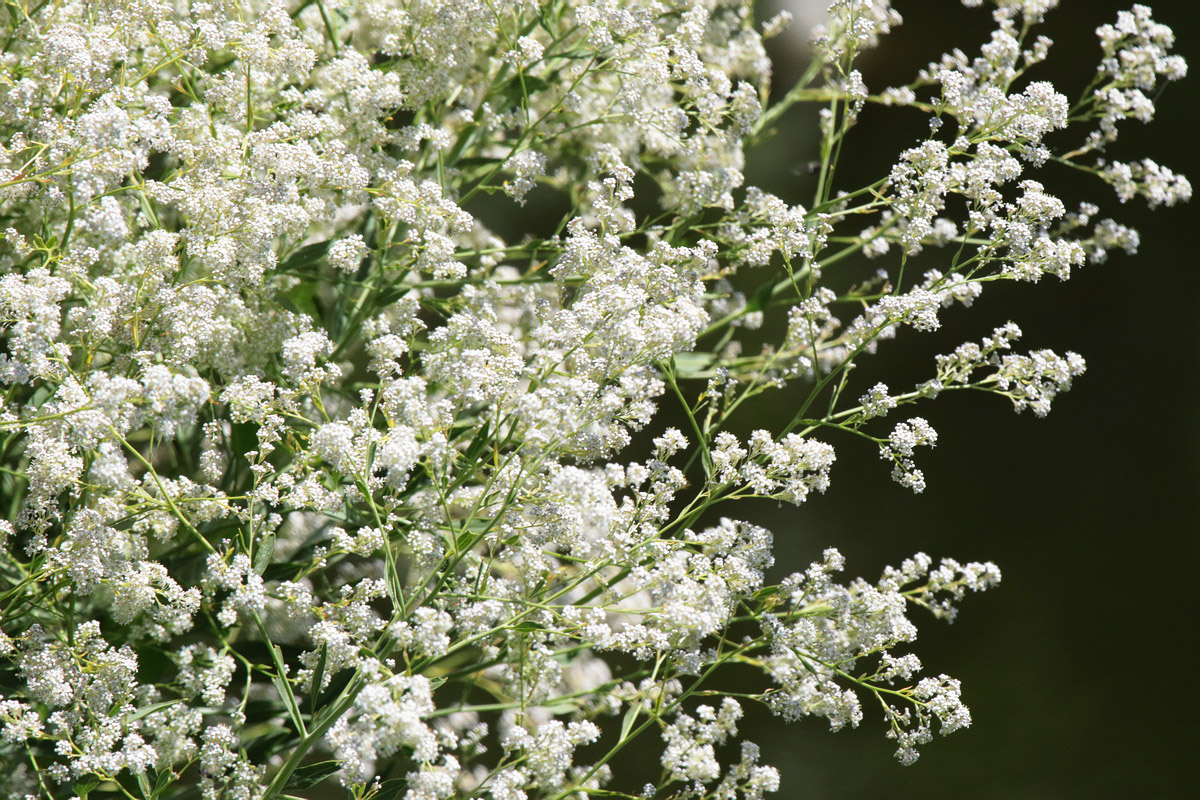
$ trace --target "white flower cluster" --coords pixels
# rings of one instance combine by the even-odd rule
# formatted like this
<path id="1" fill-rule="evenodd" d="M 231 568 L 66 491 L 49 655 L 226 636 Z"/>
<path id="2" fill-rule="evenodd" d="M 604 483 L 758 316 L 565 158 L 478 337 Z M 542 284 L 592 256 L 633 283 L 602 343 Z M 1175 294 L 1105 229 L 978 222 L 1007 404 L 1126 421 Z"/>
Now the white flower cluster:
<path id="1" fill-rule="evenodd" d="M 848 57 L 852 58 L 859 50 L 877 46 L 881 36 L 890 32 L 893 27 L 902 23 L 902 16 L 892 8 L 890 0 L 836 0 L 828 5 L 829 21 L 827 27 L 817 28 L 813 33 L 815 44 L 827 52 L 832 62 Z"/>
<path id="2" fill-rule="evenodd" d="M 1086 364 L 1082 357 L 1072 351 L 1060 356 L 1050 350 L 1031 351 L 1028 355 L 1014 354 L 999 355 L 1001 351 L 1008 350 L 1021 335 L 1021 330 L 1012 322 L 996 330 L 979 344 L 967 343 L 956 349 L 953 354 L 937 356 L 938 376 L 935 380 L 938 390 L 956 385 L 987 390 L 1011 399 L 1017 412 L 1030 407 L 1038 417 L 1047 415 L 1057 394 L 1071 389 L 1072 380 L 1085 372 Z M 983 378 L 973 377 L 975 371 L 990 367 L 990 374 Z"/>
<path id="3" fill-rule="evenodd" d="M 772 650 L 768 663 L 770 674 L 782 690 L 769 698 L 774 712 L 791 719 L 812 715 L 826 718 L 833 729 L 859 725 L 863 716 L 859 692 L 869 691 L 884 703 L 892 727 L 888 734 L 902 743 L 897 757 L 906 764 L 917 760 L 916 746 L 929 742 L 929 721 L 936 716 L 944 734 L 970 725 L 970 714 L 959 698 L 959 683 L 946 677 L 922 679 L 916 686 L 898 692 L 885 688 L 899 679 L 908 681 L 922 666 L 915 654 L 894 655 L 893 649 L 916 638 L 917 630 L 905 613 L 909 604 L 937 608 L 946 618 L 952 618 L 955 603 L 968 591 L 984 591 L 1000 582 L 999 570 L 990 563 L 961 564 L 949 559 L 931 571 L 932 559 L 920 552 L 897 568 L 888 568 L 875 586 L 859 579 L 844 587 L 833 582 L 832 575 L 843 567 L 844 561 L 836 550 L 827 550 L 822 561 L 812 564 L 806 572 L 792 575 L 782 585 L 789 593 L 787 611 L 765 619 Z M 848 689 L 839 681 L 853 671 L 858 663 L 879 658 L 876 670 L 864 669 Z"/>
<path id="4" fill-rule="evenodd" d="M 111 795 L 281 800 L 336 780 L 358 797 L 542 800 L 607 792 L 632 747 L 660 748 L 663 774 L 645 795 L 758 799 L 779 789 L 779 775 L 737 731 L 743 703 L 760 703 L 788 719 L 822 715 L 835 729 L 860 724 L 863 691 L 881 698 L 903 762 L 932 736 L 970 723 L 954 678 L 921 676 L 910 604 L 951 620 L 962 597 L 999 581 L 995 566 L 916 557 L 872 582 L 834 583 L 838 553 L 773 586 L 773 533 L 729 510 L 743 498 L 808 503 L 836 478 L 834 443 L 876 442 L 901 485 L 926 488 L 913 454 L 937 435 L 919 415 L 877 430 L 883 417 L 956 388 L 991 392 L 1042 415 L 1085 369 L 1077 354 L 1011 353 L 1015 324 L 936 359 L 936 376 L 906 393 L 858 376 L 862 358 L 896 335 L 933 331 L 992 281 L 1062 278 L 1140 240 L 1089 202 L 1069 212 L 1044 165 L 1055 162 L 1157 208 L 1189 200 L 1190 183 L 1152 158 L 1095 162 L 1127 118 L 1150 121 L 1160 88 L 1186 74 L 1171 31 L 1138 5 L 1101 30 L 1097 79 L 1076 102 L 1027 71 L 1049 58 L 1050 41 L 1033 33 L 1056 0 L 993 0 L 995 29 L 974 55 L 955 49 L 902 85 L 874 93 L 856 59 L 902 21 L 888 0 L 833 0 L 800 83 L 776 93 L 763 43 L 787 18 L 760 23 L 749 0 L 322 0 L 64 0 L 3 6 L 0 23 L 0 509 L 0 750 L 25 752 L 31 766 L 0 775 L 0 793 L 15 797 Z M 796 103 L 818 103 L 819 158 L 803 204 L 746 185 L 746 157 Z M 845 186 L 838 159 L 869 103 L 928 119 L 928 136 L 896 142 L 893 163 L 866 186 Z M 758 668 L 772 688 L 704 705 L 744 668 Z M 771 391 L 784 418 L 743 424 Z"/>
<path id="5" fill-rule="evenodd" d="M 1187 178 L 1159 165 L 1150 159 L 1144 159 L 1140 162 L 1132 163 L 1115 162 L 1103 166 L 1100 175 L 1113 186 L 1120 200 L 1124 202 L 1139 196 L 1146 199 L 1151 209 L 1160 205 L 1170 206 L 1189 201 L 1192 195 L 1192 187 Z"/>
<path id="6" fill-rule="evenodd" d="M 915 467 L 913 456 L 915 448 L 919 446 L 934 447 L 937 441 L 937 433 L 923 418 L 915 417 L 907 421 L 898 423 L 893 429 L 887 440 L 881 446 L 881 458 L 893 461 L 895 465 L 892 476 L 897 483 L 918 493 L 927 488 L 923 472 Z"/>
<path id="7" fill-rule="evenodd" d="M 1138 4 L 1128 11 L 1119 12 L 1116 23 L 1103 25 L 1096 30 L 1104 55 L 1098 73 L 1097 85 L 1090 99 L 1099 118 L 1098 130 L 1089 134 L 1087 149 L 1098 149 L 1118 139 L 1117 123 L 1122 119 L 1133 118 L 1145 123 L 1152 121 L 1156 110 L 1154 98 L 1160 79 L 1169 82 L 1182 79 L 1188 73 L 1184 57 L 1170 53 L 1176 37 L 1170 28 L 1153 20 L 1149 6 Z"/>
<path id="8" fill-rule="evenodd" d="M 892 409 L 897 408 L 897 401 L 890 394 L 887 385 L 882 383 L 878 383 L 860 398 L 859 402 L 863 409 L 862 414 L 864 420 L 884 416 Z"/>
<path id="9" fill-rule="evenodd" d="M 769 432 L 761 429 L 752 433 L 746 447 L 742 446 L 734 435 L 726 432 L 717 435 L 710 457 L 715 478 L 719 483 L 741 485 L 755 496 L 779 498 L 797 505 L 804 502 L 811 490 L 823 493 L 829 485 L 829 471 L 835 459 L 834 449 L 827 444 L 789 433 L 777 442 Z"/>

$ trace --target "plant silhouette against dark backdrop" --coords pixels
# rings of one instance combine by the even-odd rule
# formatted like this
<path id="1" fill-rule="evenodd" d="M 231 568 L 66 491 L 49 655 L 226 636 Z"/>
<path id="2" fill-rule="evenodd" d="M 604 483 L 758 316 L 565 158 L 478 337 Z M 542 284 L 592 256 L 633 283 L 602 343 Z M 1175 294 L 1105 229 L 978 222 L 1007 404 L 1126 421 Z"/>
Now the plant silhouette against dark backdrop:
<path id="1" fill-rule="evenodd" d="M 989 391 L 1041 416 L 1085 369 L 1078 354 L 1014 350 L 1021 330 L 1009 323 L 940 357 L 906 390 L 854 377 L 893 335 L 934 330 L 945 308 L 970 305 L 989 282 L 1059 278 L 1139 239 L 1090 203 L 1069 210 L 1054 194 L 1054 181 L 1085 179 L 1156 207 L 1190 199 L 1188 181 L 1151 160 L 1106 160 L 1125 120 L 1150 121 L 1160 88 L 1186 73 L 1169 31 L 1138 5 L 1101 30 L 1096 80 L 1075 101 L 1024 74 L 1051 52 L 1036 26 L 1058 0 L 995 0 L 995 32 L 976 54 L 948 53 L 903 86 L 867 88 L 854 62 L 901 20 L 887 0 L 835 0 L 800 82 L 770 103 L 770 64 L 761 42 L 787 25 L 786 14 L 759 25 L 743 0 L 567 0 L 549 3 L 466 0 L 5 0 L 0 6 L 0 502 L 0 782 L 10 797 L 271 800 L 339 782 L 354 798 L 762 797 L 780 778 L 737 733 L 744 703 L 760 703 L 786 719 L 823 716 L 835 730 L 881 712 L 904 764 L 932 737 L 970 724 L 956 679 L 921 672 L 910 606 L 950 620 L 960 598 L 999 582 L 996 566 L 915 556 L 875 581 L 838 582 L 838 552 L 771 586 L 772 534 L 737 515 L 739 498 L 803 503 L 829 486 L 837 441 L 877 449 L 898 483 L 922 491 L 919 455 L 938 435 L 914 409 L 951 390 Z M 743 182 L 744 149 L 772 134 L 791 105 L 820 104 L 819 159 L 811 205 L 795 206 Z M 928 137 L 901 145 L 890 172 L 861 188 L 837 180 L 847 134 L 868 102 L 929 119 Z M 751 398 L 783 388 L 791 419 L 781 429 L 736 436 L 733 423 Z M 632 742 L 662 754 L 658 782 L 632 787 L 620 769 Z M 529 235 L 502 241 L 477 216 L 505 203 Z M 542 192 L 571 209 L 548 226 L 523 206 Z M 780 336 L 757 351 L 741 341 L 776 318 Z M 640 430 L 650 451 L 643 461 L 621 456 Z M 687 425 L 665 429 L 658 410 L 670 407 Z"/>

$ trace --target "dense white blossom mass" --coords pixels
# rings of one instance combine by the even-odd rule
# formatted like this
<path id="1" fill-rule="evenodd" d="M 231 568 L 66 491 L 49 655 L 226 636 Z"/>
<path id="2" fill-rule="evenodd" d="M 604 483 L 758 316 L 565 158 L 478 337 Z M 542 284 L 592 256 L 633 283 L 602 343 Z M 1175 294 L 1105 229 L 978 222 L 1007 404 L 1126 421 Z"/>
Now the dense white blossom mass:
<path id="1" fill-rule="evenodd" d="M 1059 0 L 962 0 L 990 10 L 996 27 L 985 42 L 936 57 L 906 85 L 868 87 L 855 59 L 903 21 L 889 0 L 832 0 L 799 83 L 774 92 L 764 42 L 789 24 L 786 13 L 763 23 L 745 0 L 60 0 L 0 4 L 0 749 L 2 797 L 281 800 L 327 781 L 358 800 L 562 800 L 595 796 L 757 800 L 780 789 L 780 775 L 738 731 L 745 704 L 759 703 L 787 720 L 821 716 L 836 730 L 882 714 L 899 761 L 972 721 L 955 678 L 922 675 L 912 608 L 951 620 L 963 596 L 999 583 L 996 566 L 916 555 L 875 581 L 839 579 L 845 561 L 834 549 L 803 571 L 775 562 L 772 532 L 737 516 L 741 498 L 805 504 L 837 479 L 835 446 L 877 448 L 898 483 L 920 493 L 927 485 L 918 460 L 939 436 L 911 407 L 956 389 L 989 392 L 1041 417 L 1085 369 L 1080 355 L 1013 351 L 1022 331 L 1012 322 L 937 358 L 907 391 L 858 375 L 891 337 L 934 331 L 992 281 L 1060 279 L 1140 240 L 1091 201 L 1072 210 L 1054 194 L 1064 177 L 1110 184 L 1107 200 L 1171 206 L 1191 198 L 1188 180 L 1148 157 L 1123 163 L 1105 155 L 1127 121 L 1150 122 L 1163 85 L 1186 75 L 1170 30 L 1140 4 L 1100 29 L 1094 82 L 1075 100 L 1026 72 L 1051 57 L 1051 41 L 1035 32 Z M 746 155 L 797 103 L 819 104 L 819 158 L 805 205 L 745 184 Z M 928 136 L 897 142 L 893 165 L 868 186 L 844 186 L 837 168 L 849 129 L 872 112 L 927 120 Z M 659 753 L 660 782 L 636 787 L 621 769 L 632 745 Z M 786 387 L 774 400 L 787 413 L 769 430 L 744 417 L 750 399 Z"/>

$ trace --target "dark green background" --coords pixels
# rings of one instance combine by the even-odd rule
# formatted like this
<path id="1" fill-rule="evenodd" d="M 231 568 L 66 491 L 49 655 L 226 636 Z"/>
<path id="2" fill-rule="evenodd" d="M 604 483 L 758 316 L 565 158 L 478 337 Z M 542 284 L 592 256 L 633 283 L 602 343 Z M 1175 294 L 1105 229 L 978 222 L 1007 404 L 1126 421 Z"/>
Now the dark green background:
<path id="1" fill-rule="evenodd" d="M 931 336 L 907 332 L 858 370 L 859 387 L 883 379 L 899 390 L 931 375 L 932 357 L 1011 319 L 1025 329 L 1024 347 L 1077 351 L 1088 359 L 1088 372 L 1044 420 L 1014 413 L 1004 400 L 951 394 L 921 409 L 942 435 L 935 451 L 919 454 L 930 487 L 918 497 L 893 484 L 877 454 L 852 441 L 841 441 L 831 491 L 800 508 L 763 506 L 757 519 L 777 533 L 778 575 L 801 568 L 831 544 L 848 556 L 848 572 L 870 577 L 915 551 L 999 563 L 1005 579 L 993 592 L 968 598 L 953 627 L 923 617 L 917 650 L 930 670 L 960 677 L 975 720 L 971 729 L 929 744 L 915 767 L 894 763 L 880 715 L 870 709 L 860 730 L 831 734 L 819 719 L 786 726 L 767 717 L 743 728 L 764 747 L 764 760 L 781 768 L 786 798 L 1105 798 L 1190 796 L 1197 783 L 1196 617 L 1197 577 L 1197 376 L 1200 371 L 1196 285 L 1198 205 L 1148 212 L 1140 202 L 1121 206 L 1105 185 L 1062 170 L 1043 174 L 1048 187 L 1067 199 L 1094 199 L 1108 214 L 1142 231 L 1142 252 L 1079 270 L 1070 281 L 988 287 L 974 309 L 946 311 L 943 330 Z M 871 89 L 906 83 L 916 70 L 955 45 L 973 56 L 991 31 L 987 12 L 962 8 L 957 0 L 896 0 L 906 22 L 863 65 Z M 1147 156 L 1199 180 L 1198 75 L 1169 87 L 1154 124 L 1126 123 L 1114 157 L 1129 161 Z M 1072 97 L 1086 83 L 1100 54 L 1092 31 L 1131 4 L 1096 0 L 1064 0 L 1044 26 L 1056 43 L 1049 63 L 1030 78 L 1052 80 Z M 849 143 L 838 186 L 849 189 L 873 180 L 924 131 L 917 112 L 887 110 L 865 117 Z M 812 157 L 811 120 L 799 112 L 772 146 L 752 156 L 746 178 L 798 203 L 812 196 L 805 165 Z M 1158 20 L 1175 28 L 1181 51 L 1200 72 L 1200 5 L 1191 0 L 1152 3 Z M 785 88 L 805 56 L 782 39 L 774 42 L 779 87 Z M 775 396 L 754 425 L 770 426 L 769 407 L 786 405 Z"/>

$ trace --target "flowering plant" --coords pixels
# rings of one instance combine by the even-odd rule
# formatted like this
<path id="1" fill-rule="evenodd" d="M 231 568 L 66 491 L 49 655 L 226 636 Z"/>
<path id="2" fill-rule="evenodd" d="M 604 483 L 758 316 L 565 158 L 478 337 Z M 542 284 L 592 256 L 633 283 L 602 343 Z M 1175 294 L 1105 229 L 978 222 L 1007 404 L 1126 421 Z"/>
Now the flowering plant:
<path id="1" fill-rule="evenodd" d="M 950 390 L 988 391 L 1040 416 L 1085 368 L 1078 354 L 1013 350 L 1022 332 L 1010 323 L 941 357 L 907 392 L 856 380 L 853 369 L 902 330 L 933 331 L 944 308 L 969 305 L 992 280 L 1036 282 L 1137 247 L 1138 235 L 1086 203 L 1071 211 L 1045 185 L 1079 171 L 1153 206 L 1189 200 L 1187 179 L 1148 159 L 1123 164 L 1104 157 L 1126 118 L 1149 121 L 1160 86 L 1185 75 L 1170 32 L 1139 5 L 1101 29 L 1096 78 L 1075 102 L 1025 72 L 1048 57 L 1051 42 L 1034 31 L 1058 0 L 993 0 L 994 33 L 976 56 L 950 52 L 906 84 L 871 93 L 855 60 L 902 20 L 887 0 L 833 0 L 808 70 L 788 92 L 772 96 L 763 40 L 787 24 L 783 15 L 759 26 L 745 0 L 457 0 L 4 0 L 0 91 L 0 709 L 0 781 L 9 797 L 276 800 L 328 783 L 361 800 L 585 797 L 757 798 L 778 788 L 778 774 L 736 730 L 746 701 L 790 719 L 819 715 L 838 730 L 877 708 L 904 764 L 932 737 L 970 724 L 956 679 L 921 672 L 910 607 L 952 620 L 959 600 L 1000 581 L 996 566 L 916 555 L 874 581 L 838 582 L 839 553 L 771 584 L 772 534 L 728 515 L 747 497 L 801 504 L 830 484 L 835 435 L 876 448 L 899 484 L 922 491 L 917 449 L 935 445 L 936 431 L 910 409 Z M 798 103 L 820 103 L 820 154 L 811 206 L 795 206 L 743 182 L 744 153 Z M 929 133 L 867 187 L 839 186 L 841 149 L 867 103 L 929 119 Z M 785 387 L 791 417 L 779 430 L 735 433 L 749 400 Z M 631 787 L 618 768 L 633 744 L 651 741 L 662 762 L 658 782 Z M 485 222 L 504 205 L 521 219 L 521 238 L 501 239 Z M 884 265 L 871 277 L 851 268 L 869 259 Z"/>

